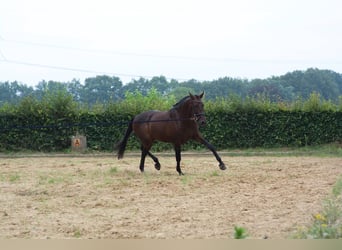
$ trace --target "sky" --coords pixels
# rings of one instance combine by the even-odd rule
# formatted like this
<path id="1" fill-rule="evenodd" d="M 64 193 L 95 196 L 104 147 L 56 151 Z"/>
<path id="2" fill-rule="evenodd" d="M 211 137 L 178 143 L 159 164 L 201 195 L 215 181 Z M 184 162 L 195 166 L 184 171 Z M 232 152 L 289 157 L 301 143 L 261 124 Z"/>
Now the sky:
<path id="1" fill-rule="evenodd" d="M 183 81 L 194 79 L 201 81 L 229 77 L 246 79 L 265 78 L 281 75 L 296 70 L 311 68 L 327 69 L 342 73 L 342 1 L 338 0 L 174 0 L 98 0 L 94 1 L 82 0 L 2 0 L 0 11 L 0 82 L 17 81 L 33 86 L 44 80 L 67 82 L 76 79 L 83 83 L 85 78 L 103 74 L 118 77 L 125 83 L 140 77 L 164 76 L 168 79 Z"/>

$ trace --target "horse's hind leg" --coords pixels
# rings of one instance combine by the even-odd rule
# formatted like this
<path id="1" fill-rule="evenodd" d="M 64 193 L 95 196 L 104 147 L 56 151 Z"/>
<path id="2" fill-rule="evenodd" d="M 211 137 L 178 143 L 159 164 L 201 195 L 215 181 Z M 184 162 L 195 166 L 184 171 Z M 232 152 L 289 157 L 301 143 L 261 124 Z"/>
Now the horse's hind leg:
<path id="1" fill-rule="evenodd" d="M 144 165 L 146 156 L 148 152 L 148 150 L 147 150 L 142 147 L 141 151 L 142 149 L 141 156 L 140 165 L 139 167 L 141 172 L 144 172 Z"/>
<path id="2" fill-rule="evenodd" d="M 182 171 L 181 170 L 180 164 L 181 160 L 181 147 L 176 145 L 174 146 L 176 159 L 177 165 L 176 169 L 179 174 L 180 175 L 184 175 Z"/>
<path id="3" fill-rule="evenodd" d="M 161 166 L 159 162 L 158 158 L 151 153 L 150 152 L 149 150 L 147 153 L 151 158 L 152 158 L 155 163 L 155 168 L 158 170 L 160 170 Z"/>
<path id="4" fill-rule="evenodd" d="M 146 155 L 148 155 L 154 160 L 155 164 L 155 168 L 158 170 L 160 170 L 160 164 L 158 158 L 156 157 L 151 153 L 149 151 L 151 147 L 151 145 L 141 145 L 141 156 L 140 165 L 139 167 L 141 172 L 144 172 L 144 167 Z"/>

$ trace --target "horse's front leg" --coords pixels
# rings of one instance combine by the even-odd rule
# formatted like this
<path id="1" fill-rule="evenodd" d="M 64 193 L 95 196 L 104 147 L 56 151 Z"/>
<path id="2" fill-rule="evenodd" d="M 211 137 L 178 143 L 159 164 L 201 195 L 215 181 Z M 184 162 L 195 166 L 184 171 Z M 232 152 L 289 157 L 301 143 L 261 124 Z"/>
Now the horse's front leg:
<path id="1" fill-rule="evenodd" d="M 160 170 L 161 166 L 159 162 L 158 158 L 151 153 L 150 152 L 149 150 L 147 153 L 151 158 L 152 158 L 155 163 L 155 168 L 158 170 Z"/>
<path id="2" fill-rule="evenodd" d="M 179 174 L 180 175 L 184 175 L 182 171 L 181 170 L 180 164 L 181 158 L 181 147 L 178 145 L 176 145 L 174 146 L 176 159 L 177 165 L 176 169 Z"/>
<path id="3" fill-rule="evenodd" d="M 223 162 L 220 157 L 217 153 L 213 145 L 212 145 L 201 136 L 198 136 L 197 141 L 198 141 L 203 144 L 210 150 L 211 150 L 214 155 L 219 163 L 219 166 L 221 170 L 226 170 L 227 168 Z"/>

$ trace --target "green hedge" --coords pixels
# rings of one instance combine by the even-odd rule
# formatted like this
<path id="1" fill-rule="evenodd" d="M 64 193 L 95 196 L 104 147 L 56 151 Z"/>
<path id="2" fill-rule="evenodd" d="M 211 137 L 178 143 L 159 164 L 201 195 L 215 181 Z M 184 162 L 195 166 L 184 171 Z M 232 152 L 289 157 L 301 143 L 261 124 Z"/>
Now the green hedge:
<path id="1" fill-rule="evenodd" d="M 200 129 L 204 137 L 219 149 L 255 147 L 299 146 L 323 144 L 342 140 L 342 112 L 327 111 L 317 112 L 291 111 L 277 111 L 263 112 L 259 111 L 239 112 L 210 111 L 206 113 L 208 124 Z M 25 149 L 43 151 L 57 151 L 69 149 L 71 136 L 79 131 L 87 136 L 88 147 L 97 150 L 113 150 L 113 146 L 124 135 L 128 122 L 134 114 L 117 114 L 106 112 L 99 114 L 89 112 L 62 118 L 54 118 L 45 114 L 31 114 L 27 116 L 22 116 L 13 114 L 1 115 L 0 126 L 0 150 L 4 151 Z M 139 149 L 139 142 L 132 136 L 128 145 L 128 149 Z M 162 150 L 172 148 L 166 144 L 160 143 L 155 146 L 154 150 Z M 188 143 L 184 149 L 192 149 L 200 147 L 197 143 Z"/>
<path id="2" fill-rule="evenodd" d="M 222 111 L 208 114 L 208 126 L 203 130 L 203 134 L 219 149 L 227 148 L 263 147 L 288 146 L 298 146 L 322 144 L 338 141 L 342 139 L 342 112 L 325 111 L 319 112 L 287 111 L 279 111 L 263 112 L 257 111 L 229 113 Z"/>
<path id="3" fill-rule="evenodd" d="M 92 107 L 82 107 L 72 99 L 71 95 L 65 92 L 47 93 L 39 100 L 29 97 L 24 99 L 17 105 L 4 105 L 0 107 L 0 151 L 30 150 L 37 151 L 60 151 L 69 150 L 72 136 L 79 132 L 87 137 L 88 148 L 96 150 L 112 151 L 116 142 L 120 140 L 124 134 L 129 121 L 137 114 L 143 111 L 155 109 L 168 110 L 176 101 L 173 96 L 164 97 L 152 89 L 145 97 L 139 92 L 127 93 L 126 99 L 121 102 L 104 105 L 100 103 Z M 336 105 L 328 101 L 321 100 L 319 94 L 313 93 L 308 100 L 303 101 L 299 100 L 290 104 L 270 102 L 267 98 L 261 97 L 257 99 L 248 98 L 244 100 L 236 96 L 225 99 L 219 99 L 215 101 L 204 101 L 207 120 L 207 126 L 200 129 L 204 137 L 218 149 L 257 147 L 299 146 L 323 144 L 342 140 L 342 102 Z M 133 135 L 129 141 L 127 149 L 140 149 L 139 141 Z M 170 145 L 163 143 L 157 143 L 152 150 L 159 150 L 172 149 Z M 196 143 L 188 143 L 182 148 L 187 149 L 195 149 L 203 147 Z"/>

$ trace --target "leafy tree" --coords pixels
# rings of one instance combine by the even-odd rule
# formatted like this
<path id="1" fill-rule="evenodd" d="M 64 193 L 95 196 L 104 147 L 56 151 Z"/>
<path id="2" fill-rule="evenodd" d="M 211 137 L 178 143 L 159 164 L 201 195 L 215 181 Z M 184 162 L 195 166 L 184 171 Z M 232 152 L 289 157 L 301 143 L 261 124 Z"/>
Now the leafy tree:
<path id="1" fill-rule="evenodd" d="M 283 82 L 283 86 L 287 87 L 291 86 L 293 88 L 293 92 L 296 97 L 301 96 L 305 99 L 310 97 L 311 93 L 315 92 L 320 93 L 323 98 L 327 99 L 331 99 L 337 101 L 338 97 L 342 94 L 342 75 L 332 71 L 326 70 L 322 70 L 310 68 L 305 71 L 296 71 L 285 74 L 285 75 L 277 78 Z"/>
<path id="2" fill-rule="evenodd" d="M 187 81 L 179 82 L 175 79 L 169 80 L 163 76 L 156 76 L 149 80 L 144 78 L 135 79 L 124 85 L 118 77 L 113 77 L 105 75 L 87 78 L 83 83 L 75 79 L 69 82 L 43 81 L 39 82 L 35 88 L 16 82 L 0 82 L 0 105 L 17 103 L 25 96 L 32 95 L 40 101 L 47 92 L 51 92 L 66 91 L 72 95 L 74 101 L 90 106 L 99 105 L 106 105 L 111 102 L 116 102 L 125 99 L 125 93 L 137 91 L 146 97 L 153 88 L 164 96 L 173 95 L 178 98 L 181 98 L 189 92 L 194 93 L 198 93 L 205 91 L 206 100 L 215 100 L 221 98 L 226 98 L 232 95 L 240 96 L 243 100 L 249 97 L 265 96 L 272 102 L 281 102 L 286 103 L 293 102 L 301 98 L 305 100 L 309 99 L 311 94 L 315 92 L 320 94 L 320 97 L 326 100 L 330 100 L 336 104 L 340 102 L 340 97 L 342 94 L 342 74 L 329 70 L 322 70 L 311 68 L 304 71 L 297 70 L 281 76 L 275 76 L 265 79 L 255 79 L 251 80 L 226 77 L 211 81 L 199 81 L 192 79 Z"/>
<path id="3" fill-rule="evenodd" d="M 164 76 L 160 76 L 158 77 L 154 77 L 150 80 L 150 84 L 152 88 L 154 88 L 160 93 L 164 95 L 170 92 L 170 89 L 172 89 L 172 87 Z"/>
<path id="4" fill-rule="evenodd" d="M 206 93 L 206 98 L 211 99 L 215 99 L 218 97 L 227 97 L 232 94 L 240 95 L 241 96 L 245 97 L 249 84 L 248 80 L 235 79 L 228 77 L 223 77 L 225 78 L 220 78 L 217 80 L 212 81 L 203 83 L 202 87 L 203 89 Z"/>
<path id="5" fill-rule="evenodd" d="M 83 90 L 83 86 L 79 80 L 73 79 L 72 81 L 67 83 L 67 90 L 72 96 L 75 101 L 81 101 L 81 98 Z"/>
<path id="6" fill-rule="evenodd" d="M 33 88 L 17 82 L 18 81 L 13 81 L 15 82 L 0 82 L 0 105 L 2 105 L 6 103 L 10 103 L 14 104 L 18 103 L 21 99 L 33 93 Z"/>
<path id="7" fill-rule="evenodd" d="M 183 82 L 180 84 L 184 87 L 188 88 L 193 89 L 194 93 L 198 93 L 204 90 L 203 88 L 203 84 L 200 82 L 194 79 L 192 79 L 185 82 Z"/>
<path id="8" fill-rule="evenodd" d="M 269 98 L 272 102 L 277 102 L 282 101 L 286 98 L 285 97 L 282 92 L 281 87 L 276 83 L 270 83 L 265 81 L 259 80 L 253 80 L 252 83 L 253 87 L 249 88 L 248 95 L 252 97 L 257 97 L 261 95 Z"/>
<path id="9" fill-rule="evenodd" d="M 102 76 L 97 76 L 94 78 L 89 78 L 85 79 L 85 85 L 84 85 L 81 97 L 81 101 L 88 104 L 88 105 L 92 105 L 98 102 L 106 103 L 116 101 L 120 99 L 120 93 L 121 93 L 120 89 L 122 88 L 122 84 L 121 80 L 117 77 L 112 77 L 104 75 Z"/>
<path id="10" fill-rule="evenodd" d="M 129 92 L 133 92 L 137 91 L 141 93 L 143 95 L 147 95 L 148 91 L 152 88 L 150 81 L 146 79 L 141 77 L 141 78 L 137 79 L 139 80 L 134 79 L 130 82 L 127 85 L 123 86 L 123 93 Z"/>
<path id="11" fill-rule="evenodd" d="M 170 93 L 170 95 L 172 95 L 177 99 L 175 100 L 179 100 L 190 93 L 195 93 L 193 89 L 188 87 L 179 86 L 179 87 L 174 88 Z"/>
<path id="12" fill-rule="evenodd" d="M 44 81 L 39 82 L 34 93 L 35 97 L 39 99 L 40 100 L 48 93 L 52 93 L 61 91 L 63 92 L 67 91 L 67 88 L 65 83 L 58 82 L 54 81 L 48 81 L 42 80 Z"/>

